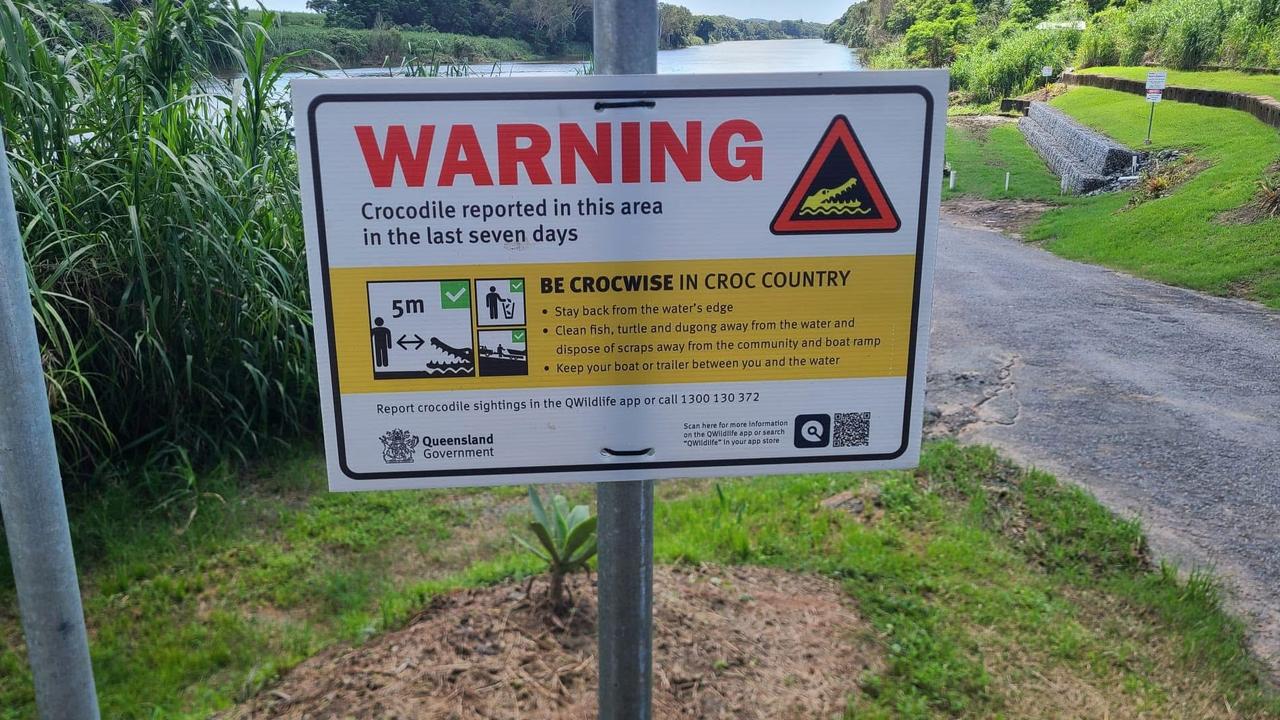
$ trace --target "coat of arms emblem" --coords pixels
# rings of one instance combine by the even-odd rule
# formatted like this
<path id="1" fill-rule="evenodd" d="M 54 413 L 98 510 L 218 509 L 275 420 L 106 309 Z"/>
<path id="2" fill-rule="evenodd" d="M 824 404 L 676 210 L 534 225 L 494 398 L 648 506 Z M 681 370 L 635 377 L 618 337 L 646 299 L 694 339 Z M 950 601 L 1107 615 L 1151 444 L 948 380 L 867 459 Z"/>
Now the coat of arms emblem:
<path id="1" fill-rule="evenodd" d="M 419 437 L 404 429 L 394 429 L 383 434 L 380 439 L 383 446 L 383 457 L 385 462 L 391 464 L 414 463 L 415 450 L 419 443 Z"/>

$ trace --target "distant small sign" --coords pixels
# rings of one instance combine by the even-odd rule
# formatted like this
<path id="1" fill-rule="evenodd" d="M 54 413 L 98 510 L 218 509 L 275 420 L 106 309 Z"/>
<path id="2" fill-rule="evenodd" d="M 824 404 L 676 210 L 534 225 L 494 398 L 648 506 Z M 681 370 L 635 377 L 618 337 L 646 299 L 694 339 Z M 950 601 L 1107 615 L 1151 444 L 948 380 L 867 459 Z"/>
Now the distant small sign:
<path id="1" fill-rule="evenodd" d="M 1044 21 L 1037 24 L 1036 28 L 1043 30 L 1075 30 L 1082 31 L 1086 29 L 1086 23 L 1083 21 Z"/>
<path id="2" fill-rule="evenodd" d="M 1051 77 L 1053 74 L 1053 68 L 1050 66 L 1043 66 L 1041 73 L 1043 77 Z"/>
<path id="3" fill-rule="evenodd" d="M 1154 90 L 1158 91 L 1162 91 L 1166 88 L 1167 78 L 1167 72 L 1163 71 L 1150 71 L 1147 76 L 1146 88 L 1149 92 Z"/>

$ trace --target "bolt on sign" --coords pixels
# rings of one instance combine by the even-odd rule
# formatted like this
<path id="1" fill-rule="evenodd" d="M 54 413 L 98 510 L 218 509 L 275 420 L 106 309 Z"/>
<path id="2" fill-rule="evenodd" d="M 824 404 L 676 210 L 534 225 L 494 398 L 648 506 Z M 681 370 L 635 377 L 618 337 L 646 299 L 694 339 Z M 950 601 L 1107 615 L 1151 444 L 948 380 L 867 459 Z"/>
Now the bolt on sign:
<path id="1" fill-rule="evenodd" d="M 308 79 L 293 84 L 330 486 L 337 491 L 528 482 L 598 481 L 907 467 L 918 460 L 947 86 L 945 71 L 766 75 L 436 79 Z"/>

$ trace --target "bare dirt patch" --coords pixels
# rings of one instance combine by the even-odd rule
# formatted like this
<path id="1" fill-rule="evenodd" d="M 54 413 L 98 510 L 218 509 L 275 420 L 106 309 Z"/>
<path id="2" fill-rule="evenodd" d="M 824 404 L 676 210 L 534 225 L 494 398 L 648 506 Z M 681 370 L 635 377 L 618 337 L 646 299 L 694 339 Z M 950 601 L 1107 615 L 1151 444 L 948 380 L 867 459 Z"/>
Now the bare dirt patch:
<path id="1" fill-rule="evenodd" d="M 1064 83 L 1050 83 L 1036 90 L 1018 97 L 1018 99 L 1034 101 L 1047 102 L 1068 92 L 1068 86 Z"/>
<path id="2" fill-rule="evenodd" d="M 1017 117 L 1002 115 L 955 115 L 948 117 L 947 122 L 950 126 L 965 130 L 979 140 L 984 141 L 993 128 L 1004 125 L 1012 124 L 1017 122 Z"/>
<path id="3" fill-rule="evenodd" d="M 281 682 L 224 717 L 236 719 L 421 718 L 459 720 L 498 718 L 589 720 L 596 717 L 595 590 L 579 582 L 578 610 L 564 621 L 553 621 L 537 606 L 538 588 L 528 597 L 522 587 L 510 584 L 442 596 L 406 629 L 385 635 L 361 647 L 332 649 L 310 659 L 288 673 Z M 878 646 L 850 600 L 833 580 L 771 569 L 702 567 L 655 569 L 654 708 L 656 717 L 808 719 L 840 717 L 862 674 L 883 667 Z"/>
<path id="4" fill-rule="evenodd" d="M 996 230 L 1016 238 L 1021 238 L 1026 229 L 1038 221 L 1044 213 L 1056 208 L 1056 205 L 1042 201 L 1019 199 L 990 200 L 964 197 L 955 197 L 943 202 L 942 209 L 960 224 L 979 228 Z"/>

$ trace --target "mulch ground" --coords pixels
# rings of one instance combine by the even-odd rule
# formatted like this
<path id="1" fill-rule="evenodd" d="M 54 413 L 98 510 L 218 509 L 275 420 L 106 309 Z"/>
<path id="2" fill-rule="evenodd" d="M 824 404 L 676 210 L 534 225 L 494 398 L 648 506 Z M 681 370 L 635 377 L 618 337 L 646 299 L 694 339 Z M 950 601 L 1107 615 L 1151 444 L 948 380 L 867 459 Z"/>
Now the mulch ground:
<path id="1" fill-rule="evenodd" d="M 1001 232 L 1020 239 L 1024 232 L 1038 221 L 1042 215 L 1058 206 L 1047 202 L 1023 199 L 1008 199 L 990 200 L 967 197 L 953 197 L 943 202 L 942 209 L 963 224 Z"/>
<path id="2" fill-rule="evenodd" d="M 298 720 L 357 719 L 594 719 L 596 715 L 595 588 L 579 578 L 575 611 L 565 619 L 554 618 L 545 608 L 538 583 L 527 596 L 524 586 L 512 584 L 454 593 L 440 598 L 403 630 L 383 635 L 360 647 L 331 649 L 298 665 L 277 683 L 225 716 L 236 720 L 286 718 Z M 654 716 L 660 718 L 807 719 L 840 717 L 864 673 L 882 668 L 881 654 L 872 632 L 834 580 L 761 568 L 656 568 L 654 575 Z"/>

